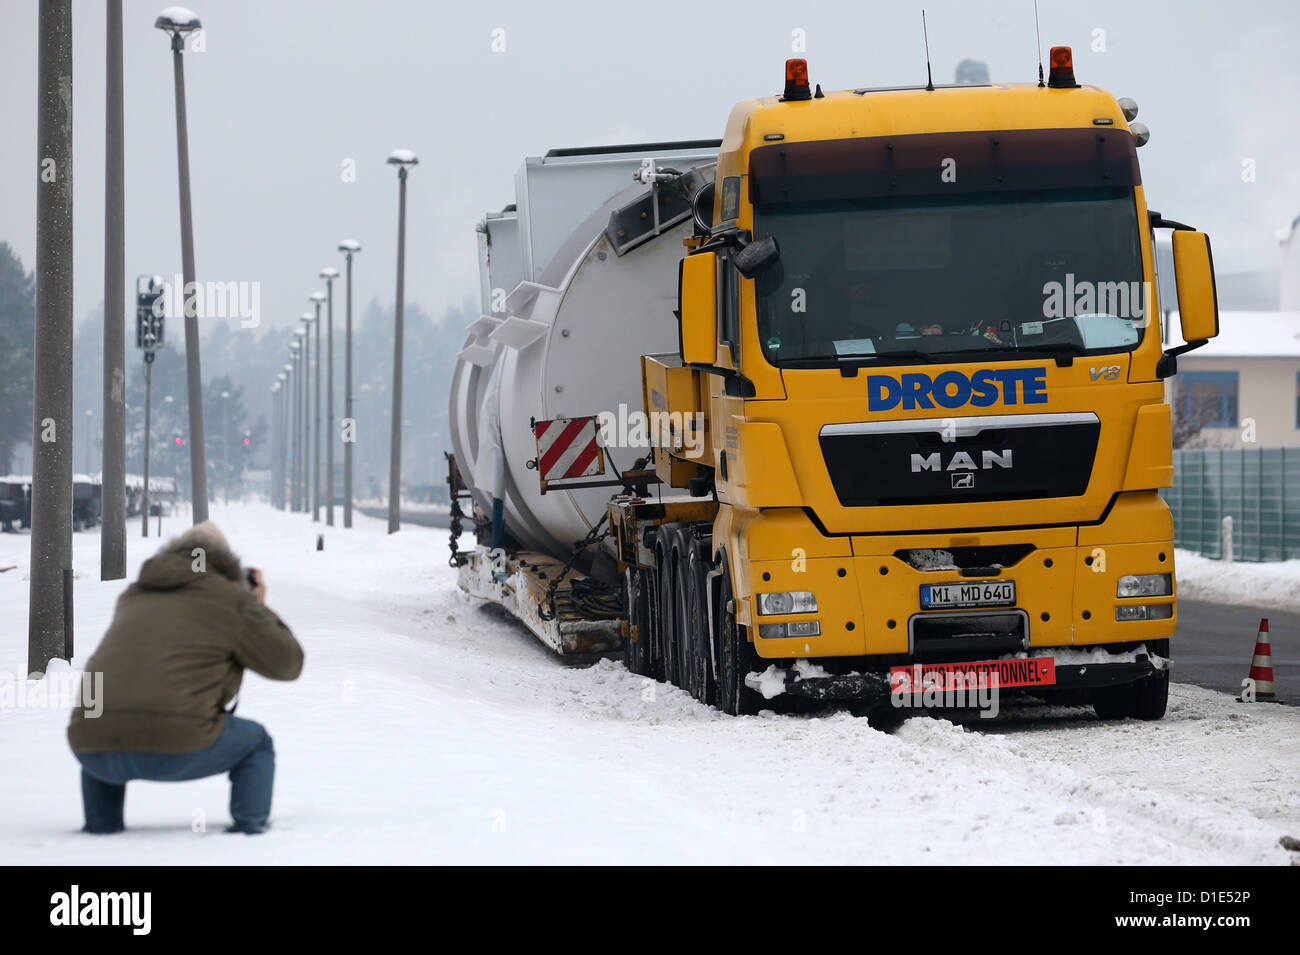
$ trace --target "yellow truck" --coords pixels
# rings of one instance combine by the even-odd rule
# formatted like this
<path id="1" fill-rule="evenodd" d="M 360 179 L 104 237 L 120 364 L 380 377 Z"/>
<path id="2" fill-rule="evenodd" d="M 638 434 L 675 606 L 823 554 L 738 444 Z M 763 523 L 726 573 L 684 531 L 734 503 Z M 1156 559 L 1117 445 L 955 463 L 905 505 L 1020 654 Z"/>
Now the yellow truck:
<path id="1" fill-rule="evenodd" d="M 601 446 L 585 475 L 554 473 L 555 451 L 542 448 L 547 428 L 585 435 L 579 413 L 529 412 L 544 490 L 618 488 L 575 551 L 520 546 L 476 497 L 480 545 L 472 556 L 453 552 L 466 590 L 580 631 L 598 617 L 618 640 L 587 642 L 557 634 L 556 649 L 607 649 L 619 640 L 631 671 L 671 682 L 729 714 L 752 713 L 777 694 L 871 706 L 912 704 L 929 691 L 974 690 L 1091 702 L 1100 718 L 1161 719 L 1166 709 L 1171 641 L 1177 622 L 1172 520 L 1158 490 L 1171 484 L 1171 418 L 1163 387 L 1181 355 L 1217 334 L 1217 305 L 1208 237 L 1147 208 L 1136 151 L 1148 135 L 1133 102 L 1075 82 L 1069 47 L 1056 47 L 1045 83 L 823 91 L 810 85 L 805 60 L 787 61 L 784 93 L 735 106 L 702 186 L 681 191 L 690 208 L 677 265 L 676 346 L 639 354 L 642 408 L 650 448 L 621 468 Z M 1170 228 L 1183 345 L 1168 348 L 1156 294 L 1154 235 Z M 601 427 L 598 446 L 628 438 Z"/>

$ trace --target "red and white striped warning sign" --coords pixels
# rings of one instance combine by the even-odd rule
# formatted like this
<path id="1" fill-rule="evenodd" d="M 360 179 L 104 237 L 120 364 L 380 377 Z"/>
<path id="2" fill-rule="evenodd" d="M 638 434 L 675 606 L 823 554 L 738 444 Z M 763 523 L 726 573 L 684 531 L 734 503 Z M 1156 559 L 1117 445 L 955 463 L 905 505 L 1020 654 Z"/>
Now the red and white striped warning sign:
<path id="1" fill-rule="evenodd" d="M 537 465 L 540 479 L 545 482 L 603 474 L 603 460 L 597 438 L 597 419 L 593 416 L 563 418 L 534 422 L 534 433 L 537 449 Z"/>

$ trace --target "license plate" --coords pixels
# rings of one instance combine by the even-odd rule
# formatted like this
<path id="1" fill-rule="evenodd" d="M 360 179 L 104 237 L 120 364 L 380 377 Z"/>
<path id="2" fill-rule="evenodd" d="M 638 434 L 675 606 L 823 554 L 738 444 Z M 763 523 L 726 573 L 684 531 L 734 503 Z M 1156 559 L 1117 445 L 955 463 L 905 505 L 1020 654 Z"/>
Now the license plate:
<path id="1" fill-rule="evenodd" d="M 1015 582 L 1008 580 L 967 582 L 921 585 L 921 605 L 923 609 L 1011 606 L 1016 604 Z"/>
<path id="2" fill-rule="evenodd" d="M 918 664 L 890 668 L 890 688 L 893 693 L 919 693 L 928 689 L 936 690 L 984 688 L 996 685 L 1001 688 L 1055 685 L 1054 657 L 1030 657 L 1004 660 L 941 664 Z"/>

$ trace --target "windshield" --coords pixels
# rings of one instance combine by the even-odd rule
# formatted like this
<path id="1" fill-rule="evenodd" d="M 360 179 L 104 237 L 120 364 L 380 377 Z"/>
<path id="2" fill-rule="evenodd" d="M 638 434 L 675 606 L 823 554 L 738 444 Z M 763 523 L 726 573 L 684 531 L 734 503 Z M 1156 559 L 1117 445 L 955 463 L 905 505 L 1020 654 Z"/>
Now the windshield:
<path id="1" fill-rule="evenodd" d="M 780 246 L 780 261 L 756 281 L 758 328 L 765 355 L 775 364 L 835 364 L 846 360 L 878 362 L 943 356 L 944 360 L 979 360 L 994 352 L 1084 352 L 1129 350 L 1140 342 L 1149 295 L 1143 283 L 1135 199 L 1132 190 L 1092 188 L 881 199 L 826 200 L 759 206 L 755 211 L 755 235 L 773 234 Z"/>

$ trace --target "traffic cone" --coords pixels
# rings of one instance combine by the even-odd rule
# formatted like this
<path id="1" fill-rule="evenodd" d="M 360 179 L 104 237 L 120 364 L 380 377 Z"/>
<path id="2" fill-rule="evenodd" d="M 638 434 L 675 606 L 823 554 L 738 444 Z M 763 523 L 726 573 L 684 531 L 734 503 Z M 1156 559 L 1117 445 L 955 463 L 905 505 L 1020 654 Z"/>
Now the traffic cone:
<path id="1" fill-rule="evenodd" d="M 1269 627 L 1267 618 L 1262 617 L 1249 673 L 1249 677 L 1254 683 L 1255 699 L 1261 701 L 1275 701 L 1275 691 L 1271 658 L 1271 646 L 1269 636 Z"/>

